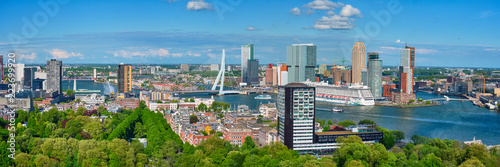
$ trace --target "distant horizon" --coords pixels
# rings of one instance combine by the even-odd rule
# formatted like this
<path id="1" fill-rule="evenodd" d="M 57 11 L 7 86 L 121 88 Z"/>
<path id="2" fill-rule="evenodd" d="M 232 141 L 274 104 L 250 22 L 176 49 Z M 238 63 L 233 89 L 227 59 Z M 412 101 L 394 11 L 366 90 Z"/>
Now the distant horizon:
<path id="1" fill-rule="evenodd" d="M 469 68 L 476 69 L 480 68 L 487 69 L 500 69 L 500 67 L 463 67 L 443 66 L 415 66 L 415 68 Z M 212 65 L 210 64 L 196 64 L 182 63 L 162 64 L 158 64 L 140 63 L 136 64 L 128 63 L 123 63 L 126 64 L 135 65 L 148 66 L 175 65 L 187 64 L 190 65 Z M 63 62 L 63 66 L 66 65 L 119 65 L 120 63 L 115 64 L 105 63 L 85 63 L 81 64 L 75 63 L 64 63 L 64 60 Z M 46 66 L 46 63 L 31 63 L 29 64 L 23 64 L 26 66 Z M 383 68 L 389 67 L 390 68 L 397 67 L 400 65 L 384 65 Z M 269 64 L 270 63 L 265 63 L 267 64 L 259 64 L 259 66 L 265 66 Z M 241 65 L 239 64 L 225 64 L 228 65 Z M 351 65 L 346 65 L 347 67 L 351 67 Z M 317 68 L 320 65 L 322 64 L 317 64 Z M 272 65 L 276 65 L 278 64 L 274 64 Z"/>

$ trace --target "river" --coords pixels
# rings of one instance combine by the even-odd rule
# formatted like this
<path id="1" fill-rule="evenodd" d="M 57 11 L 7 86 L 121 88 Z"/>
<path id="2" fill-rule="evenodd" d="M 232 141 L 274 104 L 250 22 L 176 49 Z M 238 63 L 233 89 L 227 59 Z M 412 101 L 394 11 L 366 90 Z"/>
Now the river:
<path id="1" fill-rule="evenodd" d="M 357 122 L 363 119 L 369 119 L 375 121 L 378 125 L 391 130 L 400 130 L 406 133 L 406 140 L 415 134 L 432 138 L 451 139 L 457 139 L 463 141 L 468 141 L 474 138 L 481 139 L 484 144 L 489 145 L 495 145 L 500 144 L 500 112 L 492 111 L 472 105 L 471 102 L 450 101 L 444 103 L 444 105 L 437 106 L 410 108 L 401 108 L 377 106 L 339 106 L 345 111 L 342 113 L 335 113 L 330 111 L 322 110 L 320 108 L 331 108 L 331 106 L 321 105 L 317 105 L 316 118 L 327 119 L 334 121 L 351 120 Z M 215 101 L 230 103 L 232 109 L 238 105 L 247 105 L 251 109 L 255 110 L 259 103 L 276 102 L 276 95 L 272 95 L 273 99 L 267 100 L 257 100 L 253 98 L 259 94 L 253 94 L 249 95 L 236 95 L 214 96 Z M 94 89 L 104 91 L 104 85 L 101 83 L 95 83 L 87 81 L 77 81 L 77 88 L 82 89 Z M 425 93 L 417 93 L 417 97 L 427 99 L 442 98 L 443 96 Z M 199 97 L 208 98 L 212 96 L 206 94 L 196 93 L 198 94 L 180 94 L 179 97 Z M 63 81 L 63 89 L 72 88 L 73 81 Z M 116 89 L 116 86 L 112 85 Z"/>

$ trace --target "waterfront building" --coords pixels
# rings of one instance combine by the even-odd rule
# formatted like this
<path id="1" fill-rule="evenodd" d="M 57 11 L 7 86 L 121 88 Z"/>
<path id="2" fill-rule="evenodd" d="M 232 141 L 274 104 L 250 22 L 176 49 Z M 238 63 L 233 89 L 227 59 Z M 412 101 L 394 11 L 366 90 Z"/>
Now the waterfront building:
<path id="1" fill-rule="evenodd" d="M 121 63 L 123 64 L 120 64 L 117 71 L 118 81 L 117 88 L 119 93 L 124 93 L 132 91 L 132 66 L 127 64 L 128 65 Z"/>
<path id="2" fill-rule="evenodd" d="M 357 42 L 353 45 L 352 56 L 352 83 L 362 84 L 361 83 L 361 73 L 363 68 L 366 68 L 366 50 L 365 46 L 361 41 Z"/>
<path id="3" fill-rule="evenodd" d="M 405 49 L 401 49 L 401 57 L 399 70 L 400 76 L 400 88 L 402 89 L 402 93 L 408 94 L 412 94 L 413 92 L 413 73 L 415 65 L 415 48 L 406 46 Z"/>
<path id="4" fill-rule="evenodd" d="M 259 84 L 258 76 L 259 68 L 258 70 L 259 63 L 258 59 L 254 59 L 254 44 L 250 44 L 241 46 L 241 82 L 243 83 L 247 83 L 247 85 L 254 85 Z"/>
<path id="5" fill-rule="evenodd" d="M 248 60 L 247 63 L 247 70 L 248 68 L 247 75 L 249 77 L 245 78 L 247 79 L 247 81 L 246 83 L 249 85 L 258 85 L 259 83 L 259 59 L 254 59 L 252 60 Z"/>
<path id="6" fill-rule="evenodd" d="M 369 52 L 368 54 L 369 58 L 368 63 L 368 87 L 370 87 L 371 92 L 373 96 L 375 99 L 379 99 L 383 98 L 382 95 L 382 60 L 379 60 L 379 54 L 376 52 Z"/>
<path id="7" fill-rule="evenodd" d="M 333 68 L 331 74 L 332 72 L 332 81 L 334 85 L 340 85 L 347 84 L 351 83 L 351 70 L 344 70 L 336 68 Z"/>
<path id="8" fill-rule="evenodd" d="M 316 52 L 317 48 L 316 45 L 310 44 L 294 44 L 287 47 L 287 61 L 286 61 L 288 72 L 288 83 L 299 82 L 303 82 L 307 80 L 314 81 L 315 79 L 316 58 L 317 54 Z"/>
<path id="9" fill-rule="evenodd" d="M 57 95 L 62 95 L 62 61 L 59 61 L 55 59 L 51 59 L 50 61 L 47 61 L 47 78 L 46 83 L 47 91 L 56 91 L 57 93 Z"/>
<path id="10" fill-rule="evenodd" d="M 396 89 L 396 85 L 394 84 L 385 84 L 387 85 L 383 85 L 383 92 L 382 96 L 385 97 L 392 97 L 392 90 L 395 89 Z"/>
<path id="11" fill-rule="evenodd" d="M 368 72 L 368 68 L 363 68 L 361 71 L 361 82 L 362 84 L 360 85 L 368 86 L 369 81 L 368 78 L 369 73 Z"/>

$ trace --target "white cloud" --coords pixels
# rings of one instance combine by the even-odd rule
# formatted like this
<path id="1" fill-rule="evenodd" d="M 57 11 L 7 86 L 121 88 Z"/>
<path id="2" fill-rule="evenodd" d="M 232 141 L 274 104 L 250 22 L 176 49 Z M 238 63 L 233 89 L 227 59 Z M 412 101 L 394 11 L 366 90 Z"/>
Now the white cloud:
<path id="1" fill-rule="evenodd" d="M 416 54 L 430 54 L 437 53 L 438 51 L 434 49 L 415 49 Z"/>
<path id="2" fill-rule="evenodd" d="M 216 57 L 216 54 L 208 53 L 210 54 L 207 54 L 209 57 L 214 58 Z"/>
<path id="3" fill-rule="evenodd" d="M 335 12 L 331 10 L 326 13 L 326 14 L 330 16 L 336 15 L 335 14 Z"/>
<path id="4" fill-rule="evenodd" d="M 323 30 L 328 29 L 351 29 L 355 26 L 350 22 L 355 20 L 347 17 L 343 17 L 338 15 L 333 15 L 329 17 L 328 16 L 324 16 L 320 19 L 316 21 L 314 26 L 311 28 Z"/>
<path id="5" fill-rule="evenodd" d="M 198 53 L 193 53 L 190 51 L 189 50 L 186 54 L 190 56 L 193 56 L 198 57 L 202 55 Z"/>
<path id="6" fill-rule="evenodd" d="M 403 48 L 400 48 L 388 46 L 383 46 L 379 47 L 382 49 L 393 50 L 399 50 Z"/>
<path id="7" fill-rule="evenodd" d="M 344 5 L 343 3 L 339 2 L 336 3 L 329 0 L 314 0 L 314 1 L 307 4 L 302 7 L 309 8 L 317 10 L 332 10 L 336 8 L 340 7 Z"/>
<path id="8" fill-rule="evenodd" d="M 45 50 L 48 52 L 54 57 L 52 58 L 61 59 L 73 57 L 80 57 L 84 55 L 80 53 L 70 52 L 63 50 L 57 49 L 53 49 L 51 50 Z"/>
<path id="9" fill-rule="evenodd" d="M 36 58 L 36 54 L 34 53 L 30 53 L 32 54 L 20 54 L 18 55 L 21 61 L 22 60 L 34 60 Z"/>
<path id="10" fill-rule="evenodd" d="M 405 43 L 399 39 L 398 40 L 397 38 L 396 43 Z"/>
<path id="11" fill-rule="evenodd" d="M 261 29 L 258 29 L 252 26 L 250 26 L 245 29 L 248 31 L 258 31 Z"/>
<path id="12" fill-rule="evenodd" d="M 301 13 L 299 8 L 297 7 L 293 8 L 292 8 L 289 13 L 295 15 L 300 15 Z"/>
<path id="13" fill-rule="evenodd" d="M 361 13 L 359 9 L 355 8 L 350 5 L 347 5 L 343 7 L 340 13 L 341 16 L 348 17 L 356 16 L 356 15 L 360 17 L 361 17 Z"/>
<path id="14" fill-rule="evenodd" d="M 121 50 L 112 52 L 114 56 L 119 57 L 129 58 L 136 57 L 154 56 L 167 57 L 172 56 L 172 54 L 170 54 L 169 50 L 168 50 L 161 48 L 159 49 L 151 49 L 143 51 L 137 51 Z"/>
<path id="15" fill-rule="evenodd" d="M 487 51 L 500 51 L 500 49 L 489 48 L 487 48 L 483 50 Z"/>
<path id="16" fill-rule="evenodd" d="M 188 10 L 200 11 L 201 10 L 212 10 L 212 4 L 204 2 L 204 0 L 192 0 L 188 2 L 186 8 Z"/>

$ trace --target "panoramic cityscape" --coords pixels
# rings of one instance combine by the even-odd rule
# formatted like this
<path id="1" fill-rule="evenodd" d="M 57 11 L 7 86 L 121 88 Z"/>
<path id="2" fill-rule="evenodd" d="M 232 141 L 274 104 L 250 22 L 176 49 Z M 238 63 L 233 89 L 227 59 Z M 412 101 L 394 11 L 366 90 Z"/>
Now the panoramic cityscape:
<path id="1" fill-rule="evenodd" d="M 344 166 L 348 167 L 361 166 L 500 166 L 500 50 L 497 27 L 500 22 L 499 1 L 353 1 L 309 0 L 305 1 L 181 0 L 113 1 L 50 0 L 28 1 L 5 0 L 0 2 L 0 18 L 3 22 L 0 39 L 1 82 L 0 87 L 0 150 L 0 166 L 253 166 Z"/>

